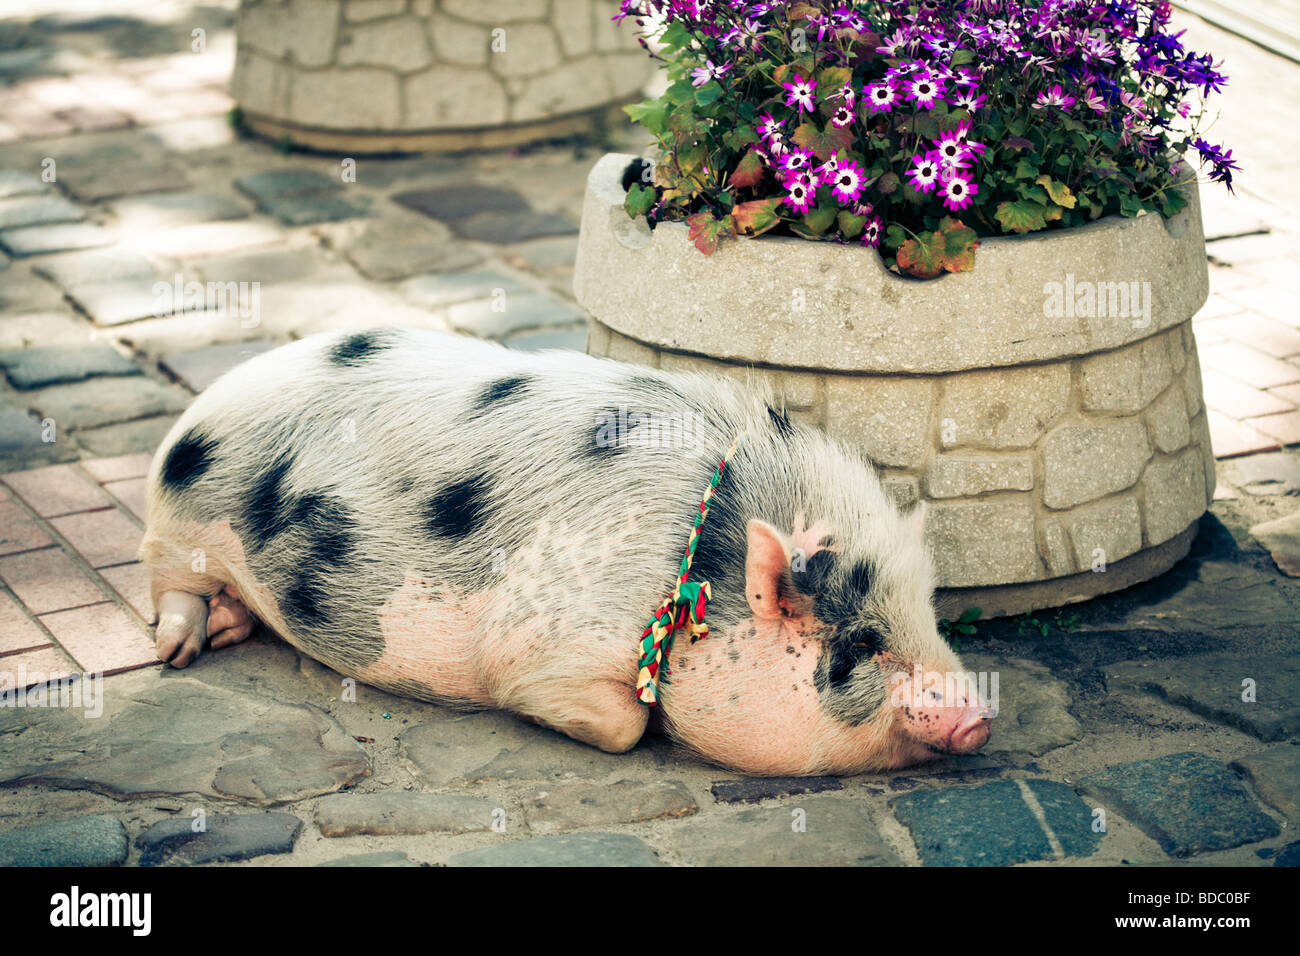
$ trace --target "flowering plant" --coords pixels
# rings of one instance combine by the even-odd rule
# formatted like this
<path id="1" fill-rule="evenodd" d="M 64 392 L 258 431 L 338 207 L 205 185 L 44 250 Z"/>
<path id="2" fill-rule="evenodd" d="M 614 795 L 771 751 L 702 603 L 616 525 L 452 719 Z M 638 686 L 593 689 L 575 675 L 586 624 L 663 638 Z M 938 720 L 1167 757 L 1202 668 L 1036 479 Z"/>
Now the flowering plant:
<path id="1" fill-rule="evenodd" d="M 629 183 L 625 209 L 650 221 L 685 220 L 697 248 L 709 255 L 724 238 L 774 231 L 878 247 L 890 269 L 923 278 L 972 268 L 979 237 L 1080 225 L 1105 215 L 1176 214 L 1187 202 L 1176 187 L 1188 176 L 1177 155 L 1195 148 L 1210 177 L 1232 189 L 1233 155 L 1199 137 L 1204 99 L 1227 82 L 1210 56 L 1187 51 L 1171 26 L 1168 0 L 879 0 L 860 2 L 751 3 L 740 0 L 624 0 L 616 20 L 633 17 L 647 49 L 665 62 L 669 84 L 662 96 L 625 109 L 658 140 L 662 158 L 641 180 Z"/>

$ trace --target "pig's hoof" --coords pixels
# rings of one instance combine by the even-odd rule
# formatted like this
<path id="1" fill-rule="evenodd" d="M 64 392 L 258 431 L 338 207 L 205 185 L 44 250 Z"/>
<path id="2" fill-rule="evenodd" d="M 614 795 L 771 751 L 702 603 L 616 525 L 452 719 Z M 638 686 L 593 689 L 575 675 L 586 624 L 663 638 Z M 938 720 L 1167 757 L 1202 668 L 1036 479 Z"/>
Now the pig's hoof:
<path id="1" fill-rule="evenodd" d="M 239 643 L 249 637 L 255 625 L 255 620 L 234 589 L 228 586 L 209 600 L 209 614 L 207 624 L 207 635 L 212 649 L 218 649 Z"/>
<path id="2" fill-rule="evenodd" d="M 180 591 L 165 591 L 158 600 L 158 622 L 155 632 L 157 657 L 177 668 L 185 667 L 199 656 L 206 638 L 208 617 L 208 602 L 202 596 Z"/>

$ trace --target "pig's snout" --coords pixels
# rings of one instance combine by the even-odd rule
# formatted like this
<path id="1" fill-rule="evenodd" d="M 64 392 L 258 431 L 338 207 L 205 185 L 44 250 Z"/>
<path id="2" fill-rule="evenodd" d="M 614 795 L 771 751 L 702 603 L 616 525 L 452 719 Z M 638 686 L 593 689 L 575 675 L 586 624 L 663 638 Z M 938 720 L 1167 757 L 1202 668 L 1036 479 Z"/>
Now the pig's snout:
<path id="1" fill-rule="evenodd" d="M 900 673 L 895 676 L 895 695 L 893 701 L 906 733 L 935 751 L 957 754 L 971 753 L 983 747 L 990 740 L 992 720 L 996 712 L 985 703 L 975 688 L 960 675 L 940 675 L 931 671 L 928 677 L 919 670 L 911 674 Z"/>
<path id="2" fill-rule="evenodd" d="M 955 723 L 947 748 L 951 754 L 966 754 L 978 750 L 987 743 L 991 735 L 991 725 L 994 714 L 991 708 L 977 703 L 969 705 L 962 710 Z"/>

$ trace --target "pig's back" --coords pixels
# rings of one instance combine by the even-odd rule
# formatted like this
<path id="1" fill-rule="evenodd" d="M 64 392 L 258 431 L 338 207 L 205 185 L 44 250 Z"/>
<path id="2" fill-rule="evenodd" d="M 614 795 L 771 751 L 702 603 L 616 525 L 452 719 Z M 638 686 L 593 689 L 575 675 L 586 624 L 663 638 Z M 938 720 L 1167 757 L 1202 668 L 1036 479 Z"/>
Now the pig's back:
<path id="1" fill-rule="evenodd" d="M 736 386 L 690 377 L 673 377 L 572 353 L 519 353 L 467 338 L 409 329 L 319 335 L 258 356 L 220 379 L 197 399 L 160 447 L 149 482 L 149 535 L 161 536 L 228 524 L 240 553 L 216 556 L 223 567 L 244 568 L 248 580 L 237 581 L 254 611 L 299 648 L 346 673 L 366 673 L 392 653 L 416 654 L 425 632 L 448 640 L 446 653 L 471 656 L 489 684 L 508 684 L 518 669 L 544 667 L 561 655 L 569 668 L 619 668 L 618 679 L 634 674 L 636 634 L 670 587 L 700 496 L 720 454 L 764 406 Z M 454 701 L 459 688 L 415 687 L 394 678 L 387 685 L 413 695 Z M 638 414 L 658 414 L 668 426 L 658 434 L 636 433 Z"/>

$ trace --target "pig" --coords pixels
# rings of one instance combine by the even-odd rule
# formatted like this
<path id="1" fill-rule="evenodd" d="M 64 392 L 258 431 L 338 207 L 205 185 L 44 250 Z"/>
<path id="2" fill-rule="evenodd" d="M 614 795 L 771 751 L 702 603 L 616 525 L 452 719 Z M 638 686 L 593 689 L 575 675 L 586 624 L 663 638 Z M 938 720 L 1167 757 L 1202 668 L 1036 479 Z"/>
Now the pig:
<path id="1" fill-rule="evenodd" d="M 151 572 L 158 656 L 175 668 L 191 665 L 205 647 L 224 648 L 247 639 L 259 622 L 304 653 L 344 675 L 393 693 L 459 709 L 499 708 L 609 752 L 626 752 L 649 730 L 667 735 L 707 761 L 751 775 L 850 774 L 901 768 L 940 754 L 968 754 L 987 743 L 993 715 L 935 625 L 932 563 L 923 540 L 924 508 L 901 513 L 862 454 L 791 418 L 764 388 L 723 376 L 677 374 L 564 351 L 525 353 L 469 338 L 428 331 L 379 328 L 316 335 L 259 355 L 227 373 L 196 399 L 160 446 L 147 481 L 147 526 L 140 553 Z M 639 639 L 653 612 L 671 592 L 703 495 L 723 454 L 738 437 L 700 534 L 690 580 L 710 582 L 706 636 L 677 635 L 653 708 L 636 699 Z M 959 675 L 943 687 L 931 675 Z"/>

